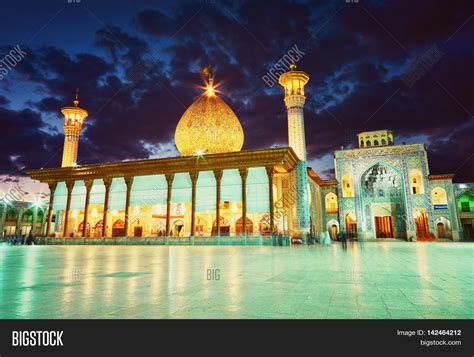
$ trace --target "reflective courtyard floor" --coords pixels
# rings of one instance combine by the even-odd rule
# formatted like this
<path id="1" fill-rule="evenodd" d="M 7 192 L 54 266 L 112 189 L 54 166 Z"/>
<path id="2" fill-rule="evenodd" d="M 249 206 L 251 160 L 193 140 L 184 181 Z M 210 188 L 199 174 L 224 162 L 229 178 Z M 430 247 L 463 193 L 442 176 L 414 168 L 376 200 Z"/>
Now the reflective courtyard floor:
<path id="1" fill-rule="evenodd" d="M 345 252 L 338 243 L 328 246 L 259 247 L 227 246 L 0 246 L 0 318 L 28 319 L 33 318 L 67 319 L 72 318 L 154 318 L 296 318 L 327 319 L 348 318 L 391 319 L 474 318 L 474 244 L 462 243 L 429 243 L 374 242 L 361 244 L 353 243 Z"/>

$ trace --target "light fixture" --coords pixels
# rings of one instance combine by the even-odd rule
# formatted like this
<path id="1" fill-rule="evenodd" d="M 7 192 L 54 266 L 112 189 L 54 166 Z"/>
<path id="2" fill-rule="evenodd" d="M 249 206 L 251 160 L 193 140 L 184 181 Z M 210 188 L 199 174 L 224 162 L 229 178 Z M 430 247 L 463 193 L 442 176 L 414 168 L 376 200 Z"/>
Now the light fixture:
<path id="1" fill-rule="evenodd" d="M 139 215 L 140 213 L 140 208 L 137 206 L 135 206 L 133 211 L 134 213 L 134 215 Z"/>
<path id="2" fill-rule="evenodd" d="M 94 217 L 96 217 L 98 213 L 96 208 L 94 207 L 91 212 L 91 216 Z"/>
<path id="3" fill-rule="evenodd" d="M 117 210 L 113 210 L 112 213 L 113 216 L 117 216 L 118 215 L 118 211 Z"/>
<path id="4" fill-rule="evenodd" d="M 234 214 L 238 211 L 238 209 L 236 203 L 234 203 L 236 202 L 232 203 L 231 210 Z"/>
<path id="5" fill-rule="evenodd" d="M 77 210 L 73 210 L 72 215 L 73 219 L 74 218 L 78 217 L 78 211 Z"/>

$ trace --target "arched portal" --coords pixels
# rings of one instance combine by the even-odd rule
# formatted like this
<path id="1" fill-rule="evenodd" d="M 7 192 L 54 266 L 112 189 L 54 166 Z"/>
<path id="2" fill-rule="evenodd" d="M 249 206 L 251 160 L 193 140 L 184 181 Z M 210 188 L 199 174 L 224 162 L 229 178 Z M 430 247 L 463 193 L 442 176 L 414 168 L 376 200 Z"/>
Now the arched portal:
<path id="1" fill-rule="evenodd" d="M 451 224 L 449 220 L 444 217 L 439 217 L 435 222 L 437 234 L 437 238 L 440 239 L 452 239 L 452 233 Z"/>
<path id="2" fill-rule="evenodd" d="M 95 225 L 93 229 L 93 233 L 94 237 L 100 237 L 102 236 L 103 226 L 103 220 L 99 220 Z"/>
<path id="3" fill-rule="evenodd" d="M 178 219 L 179 220 L 174 221 L 173 225 L 172 236 L 178 237 L 183 236 L 184 232 L 184 223 L 182 220 Z"/>
<path id="4" fill-rule="evenodd" d="M 365 230 L 368 237 L 381 238 L 406 238 L 405 207 L 402 180 L 400 173 L 390 166 L 382 163 L 377 163 L 371 167 L 362 175 L 360 184 L 362 196 L 361 204 L 363 221 Z"/>
<path id="5" fill-rule="evenodd" d="M 433 239 L 430 233 L 429 225 L 427 215 L 425 210 L 421 208 L 418 208 L 415 212 L 414 214 L 417 240 L 424 241 L 432 240 Z"/>
<path id="6" fill-rule="evenodd" d="M 204 235 L 207 231 L 207 222 L 202 217 L 198 217 L 196 218 L 195 231 L 195 236 L 204 236 Z"/>
<path id="7" fill-rule="evenodd" d="M 118 219 L 113 223 L 112 230 L 112 236 L 115 237 L 121 237 L 126 235 L 125 232 L 125 227 L 124 222 L 122 219 Z"/>
<path id="8" fill-rule="evenodd" d="M 86 227 L 85 237 L 89 237 L 90 235 L 91 226 L 90 226 L 89 222 L 87 222 Z M 78 232 L 81 236 L 82 234 L 84 225 L 84 221 L 81 221 L 78 226 Z"/>
<path id="9" fill-rule="evenodd" d="M 229 236 L 230 234 L 230 225 L 229 220 L 221 216 L 220 219 L 220 236 Z M 218 221 L 214 220 L 212 230 L 212 234 L 213 236 L 217 235 L 217 222 Z"/>
<path id="10" fill-rule="evenodd" d="M 236 222 L 236 235 L 242 235 L 243 233 L 243 219 L 241 216 Z M 247 216 L 246 221 L 246 231 L 247 235 L 252 235 L 253 231 L 253 223 Z"/>
<path id="11" fill-rule="evenodd" d="M 267 214 L 265 214 L 262 218 L 259 223 L 259 234 L 263 236 L 267 236 L 271 235 L 270 218 L 271 217 Z M 276 223 L 275 225 L 274 223 L 274 232 L 277 232 L 278 230 Z"/>
<path id="12" fill-rule="evenodd" d="M 339 232 L 339 224 L 336 220 L 332 219 L 333 220 L 328 221 L 326 227 L 331 239 L 333 240 L 337 240 L 337 236 Z"/>
<path id="13" fill-rule="evenodd" d="M 356 216 L 353 210 L 352 212 L 347 213 L 345 217 L 346 231 L 349 239 L 350 238 L 357 238 L 357 225 Z"/>

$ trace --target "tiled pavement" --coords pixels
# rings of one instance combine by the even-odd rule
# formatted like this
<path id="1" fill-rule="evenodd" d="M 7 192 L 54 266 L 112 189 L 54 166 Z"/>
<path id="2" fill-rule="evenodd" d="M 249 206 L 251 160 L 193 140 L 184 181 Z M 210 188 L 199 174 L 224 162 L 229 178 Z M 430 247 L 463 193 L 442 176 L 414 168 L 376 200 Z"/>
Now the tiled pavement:
<path id="1" fill-rule="evenodd" d="M 318 246 L 266 247 L 223 246 L 0 246 L 0 318 L 269 318 L 306 318 L 327 319 L 350 318 L 387 319 L 474 318 L 474 244 L 462 243 L 430 243 L 372 242 L 361 244 L 355 243 L 345 252 L 338 243 L 327 247 Z"/>

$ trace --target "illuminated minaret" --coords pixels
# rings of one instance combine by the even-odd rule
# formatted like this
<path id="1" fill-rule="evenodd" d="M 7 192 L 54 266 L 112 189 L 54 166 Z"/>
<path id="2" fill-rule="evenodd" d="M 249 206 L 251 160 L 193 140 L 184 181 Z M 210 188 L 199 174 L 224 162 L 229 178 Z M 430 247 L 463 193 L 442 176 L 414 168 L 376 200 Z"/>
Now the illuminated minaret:
<path id="1" fill-rule="evenodd" d="M 66 167 L 75 166 L 77 159 L 78 145 L 83 123 L 88 114 L 87 110 L 78 107 L 79 102 L 78 99 L 78 90 L 77 90 L 75 99 L 73 102 L 74 106 L 70 107 L 62 107 L 61 112 L 64 116 L 64 131 L 65 135 L 63 151 L 62 163 L 61 167 Z"/>
<path id="2" fill-rule="evenodd" d="M 296 187 L 297 191 L 296 208 L 296 216 L 293 225 L 296 235 L 303 236 L 310 231 L 310 217 L 308 197 L 308 185 L 307 172 L 305 135 L 304 122 L 304 113 L 303 111 L 305 102 L 304 87 L 309 80 L 309 75 L 304 72 L 296 70 L 296 65 L 292 64 L 289 71 L 280 76 L 279 83 L 285 88 L 285 95 L 284 100 L 287 108 L 288 118 L 288 128 L 289 146 L 293 149 L 300 160 L 297 164 L 295 170 Z"/>

